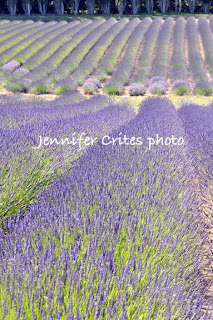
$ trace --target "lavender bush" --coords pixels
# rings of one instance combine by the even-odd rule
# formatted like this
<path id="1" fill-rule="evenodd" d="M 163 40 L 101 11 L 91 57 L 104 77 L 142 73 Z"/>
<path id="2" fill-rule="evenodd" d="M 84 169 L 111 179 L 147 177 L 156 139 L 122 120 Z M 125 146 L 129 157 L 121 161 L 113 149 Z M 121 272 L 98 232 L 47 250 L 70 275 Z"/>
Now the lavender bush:
<path id="1" fill-rule="evenodd" d="M 90 77 L 92 78 L 88 78 L 86 81 L 86 82 L 90 82 L 95 84 L 98 88 L 101 88 L 102 86 L 102 84 L 100 80 L 96 78 Z"/>
<path id="2" fill-rule="evenodd" d="M 14 71 L 14 75 L 19 74 L 17 75 L 21 75 L 26 74 L 30 72 L 29 70 L 23 67 L 21 67 L 19 68 Z"/>
<path id="3" fill-rule="evenodd" d="M 172 91 L 177 95 L 181 96 L 185 95 L 189 93 L 189 86 L 188 81 L 181 80 L 177 80 L 173 82 L 172 87 Z"/>
<path id="4" fill-rule="evenodd" d="M 159 79 L 160 80 L 156 79 L 157 80 L 154 80 L 150 83 L 149 90 L 152 94 L 161 95 L 162 95 L 166 94 L 167 86 L 167 85 L 166 81 Z"/>
<path id="5" fill-rule="evenodd" d="M 98 88 L 98 86 L 94 83 L 90 82 L 86 82 L 86 84 L 85 82 L 83 86 L 84 92 L 85 94 L 89 94 L 93 95 L 97 92 Z"/>
<path id="6" fill-rule="evenodd" d="M 21 63 L 20 65 L 20 62 L 13 60 L 4 65 L 0 68 L 0 71 L 4 73 L 11 73 L 13 72 L 20 67 Z"/>
<path id="7" fill-rule="evenodd" d="M 129 87 L 129 94 L 132 96 L 137 96 L 144 95 L 146 91 L 146 89 L 144 85 L 139 83 L 132 83 Z"/>

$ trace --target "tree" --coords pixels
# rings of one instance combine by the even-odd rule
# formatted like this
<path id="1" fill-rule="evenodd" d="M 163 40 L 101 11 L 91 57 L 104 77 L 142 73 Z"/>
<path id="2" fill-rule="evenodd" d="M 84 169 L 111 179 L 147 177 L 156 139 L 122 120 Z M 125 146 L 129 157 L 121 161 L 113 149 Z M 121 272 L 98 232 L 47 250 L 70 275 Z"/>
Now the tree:
<path id="1" fill-rule="evenodd" d="M 131 3 L 133 14 L 137 14 L 139 10 L 140 6 L 140 0 L 131 0 Z"/>
<path id="2" fill-rule="evenodd" d="M 126 4 L 126 0 L 115 0 L 115 4 L 119 14 L 123 15 L 124 9 L 125 11 Z"/>
<path id="3" fill-rule="evenodd" d="M 88 11 L 89 14 L 92 15 L 94 14 L 95 4 L 95 0 L 86 0 L 86 4 Z"/>
<path id="4" fill-rule="evenodd" d="M 166 13 L 167 9 L 168 10 L 170 2 L 170 0 L 159 0 L 159 3 L 160 9 L 163 14 Z"/>
<path id="5" fill-rule="evenodd" d="M 8 10 L 10 13 L 10 15 L 14 15 L 16 14 L 17 4 L 17 0 L 7 0 L 7 6 Z"/>
<path id="6" fill-rule="evenodd" d="M 154 13 L 153 12 L 153 0 L 147 0 L 146 3 L 146 9 L 148 14 Z"/>
<path id="7" fill-rule="evenodd" d="M 62 0 L 54 0 L 54 5 L 55 13 L 58 15 L 64 15 L 64 1 Z"/>
<path id="8" fill-rule="evenodd" d="M 39 11 L 41 15 L 45 15 L 47 10 L 48 0 L 37 0 L 38 4 Z"/>
<path id="9" fill-rule="evenodd" d="M 175 0 L 175 12 L 177 13 L 181 13 L 182 7 L 182 0 Z"/>
<path id="10" fill-rule="evenodd" d="M 100 5 L 101 3 L 101 8 L 103 11 L 105 15 L 110 14 L 110 10 L 111 0 L 101 0 Z"/>
<path id="11" fill-rule="evenodd" d="M 211 0 L 203 0 L 202 5 L 203 10 L 204 14 L 210 13 L 209 12 L 211 5 Z"/>
<path id="12" fill-rule="evenodd" d="M 29 16 L 31 13 L 32 5 L 31 0 L 22 0 L 22 6 L 25 14 Z"/>
<path id="13" fill-rule="evenodd" d="M 86 4 L 88 11 L 89 14 L 92 15 L 94 14 L 95 4 L 95 0 L 86 0 Z"/>
<path id="14" fill-rule="evenodd" d="M 80 0 L 71 0 L 71 9 L 73 13 L 74 11 L 75 16 L 77 16 L 79 11 L 79 8 Z"/>
<path id="15" fill-rule="evenodd" d="M 194 13 L 195 7 L 195 1 L 197 0 L 188 0 L 188 4 L 190 13 Z"/>

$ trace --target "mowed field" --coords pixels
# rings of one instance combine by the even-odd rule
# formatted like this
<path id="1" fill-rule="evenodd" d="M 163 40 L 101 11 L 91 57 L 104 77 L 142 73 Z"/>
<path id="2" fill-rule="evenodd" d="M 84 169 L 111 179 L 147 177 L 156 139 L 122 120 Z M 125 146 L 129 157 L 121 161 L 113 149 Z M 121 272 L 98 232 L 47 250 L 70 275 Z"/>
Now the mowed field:
<path id="1" fill-rule="evenodd" d="M 213 71 L 213 19 L 190 17 L 186 19 L 182 16 L 176 19 L 169 17 L 165 20 L 159 17 L 154 19 L 148 18 L 141 19 L 135 17 L 131 20 L 124 18 L 117 20 L 113 18 L 106 20 L 101 18 L 93 21 L 88 19 L 82 22 L 75 20 L 69 23 L 65 21 L 58 22 L 52 21 L 48 23 L 28 21 L 0 21 L 0 85 L 11 91 L 38 93 L 52 93 L 59 94 L 77 89 L 86 94 L 134 95 L 133 96 L 148 94 L 161 95 L 173 93 L 179 95 L 191 94 L 209 96 L 213 93 L 212 79 Z"/>
<path id="2" fill-rule="evenodd" d="M 66 22 L 0 21 L 0 267 L 0 320 L 213 320 L 213 259 L 212 252 L 213 230 L 213 105 L 211 101 L 213 92 L 212 78 L 213 72 L 213 18 L 167 18 L 104 19 Z"/>

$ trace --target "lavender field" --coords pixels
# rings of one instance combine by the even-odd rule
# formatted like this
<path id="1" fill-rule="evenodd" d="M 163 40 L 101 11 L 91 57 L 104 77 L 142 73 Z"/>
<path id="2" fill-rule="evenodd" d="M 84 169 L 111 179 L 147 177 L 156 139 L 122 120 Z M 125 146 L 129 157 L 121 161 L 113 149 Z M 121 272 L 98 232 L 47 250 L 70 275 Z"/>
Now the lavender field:
<path id="1" fill-rule="evenodd" d="M 92 95 L 101 94 L 133 96 L 174 94 L 179 96 L 190 95 L 212 96 L 213 90 L 212 77 L 213 73 L 213 18 L 201 17 L 197 18 L 191 17 L 187 18 L 181 17 L 175 19 L 170 17 L 163 19 L 159 17 L 154 19 L 148 18 L 140 19 L 135 17 L 131 20 L 124 18 L 117 20 L 113 18 L 106 20 L 102 18 L 94 20 L 75 20 L 69 23 L 62 21 L 40 22 L 24 21 L 5 22 L 0 25 L 0 87 L 15 92 L 28 92 L 36 94 L 61 94 L 78 90 L 82 93 Z"/>
<path id="2" fill-rule="evenodd" d="M 168 18 L 160 18 L 105 19 L 65 22 L 0 21 L 0 247 L 0 320 L 213 320 L 213 253 L 212 249 L 213 233 L 213 102 L 211 98 L 213 91 L 213 18 Z M 208 96 L 208 105 L 204 106 L 189 100 L 198 97 Z M 172 96 L 185 96 L 178 107 L 172 101 Z"/>

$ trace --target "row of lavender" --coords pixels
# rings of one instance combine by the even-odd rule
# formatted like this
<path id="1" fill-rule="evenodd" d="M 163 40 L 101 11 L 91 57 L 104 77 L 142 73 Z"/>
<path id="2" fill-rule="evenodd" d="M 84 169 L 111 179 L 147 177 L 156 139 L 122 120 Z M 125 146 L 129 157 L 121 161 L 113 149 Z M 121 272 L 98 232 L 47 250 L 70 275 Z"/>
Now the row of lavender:
<path id="1" fill-rule="evenodd" d="M 1 35 L 0 64 L 7 62 L 12 58 L 19 62 L 23 66 L 14 72 L 18 65 L 10 62 L 1 68 L 1 73 L 7 71 L 9 75 L 2 75 L 1 85 L 6 87 L 13 91 L 30 91 L 36 93 L 46 93 L 53 92 L 58 94 L 74 90 L 83 84 L 85 92 L 95 94 L 102 86 L 104 92 L 108 94 L 124 94 L 128 87 L 129 95 L 142 95 L 149 91 L 154 94 L 166 94 L 171 90 L 176 94 L 181 95 L 190 93 L 206 95 L 212 95 L 213 39 L 210 25 L 206 18 L 197 19 L 190 17 L 186 20 L 180 16 L 175 22 L 173 18 L 167 18 L 164 22 L 160 17 L 153 20 L 146 18 L 141 22 L 136 18 L 129 22 L 125 17 L 117 22 L 112 18 L 108 20 L 100 19 L 93 22 L 89 20 L 83 22 L 75 21 L 68 23 L 63 21 L 59 23 L 52 22 L 45 24 L 41 22 L 35 24 L 30 21 L 19 23 L 16 31 L 7 26 L 0 29 Z"/>
<path id="2" fill-rule="evenodd" d="M 3 217 L 7 218 L 12 215 L 16 214 L 21 209 L 25 209 L 28 204 L 32 202 L 36 195 L 40 193 L 45 187 L 53 181 L 55 176 L 63 173 L 72 168 L 75 161 L 81 155 L 85 148 L 85 136 L 91 136 L 91 138 L 99 138 L 135 116 L 132 108 L 116 106 L 111 100 L 103 96 L 97 96 L 92 99 L 72 104 L 66 102 L 64 97 L 62 101 L 59 99 L 52 103 L 26 103 L 28 102 L 10 104 L 12 103 L 0 105 L 1 121 L 0 135 L 1 145 L 1 167 L 0 171 L 1 199 L 0 219 Z M 68 138 L 70 142 L 69 145 L 61 143 L 62 139 Z M 56 138 L 59 145 L 55 142 L 51 148 L 50 141 Z M 68 96 L 67 99 L 70 101 L 72 97 Z"/>
<path id="3" fill-rule="evenodd" d="M 121 107 L 116 109 L 117 119 L 113 113 L 113 108 L 106 108 L 103 112 L 103 119 L 96 113 L 91 121 L 100 128 L 106 124 L 106 131 L 99 130 L 102 135 L 114 128 L 109 134 L 108 142 L 117 139 L 116 145 L 99 143 L 88 149 L 86 154 L 81 156 L 71 173 L 59 178 L 39 197 L 39 201 L 31 205 L 23 218 L 21 209 L 18 217 L 5 222 L 0 238 L 0 275 L 1 292 L 0 315 L 4 320 L 23 319 L 143 319 L 210 319 L 209 308 L 204 315 L 201 308 L 208 303 L 205 300 L 203 279 L 199 272 L 202 256 L 199 250 L 205 237 L 192 184 L 194 180 L 194 160 L 191 156 L 191 147 L 182 121 L 172 104 L 168 100 L 148 99 L 142 106 L 137 116 L 126 125 L 118 126 L 129 120 L 129 113 L 124 109 L 119 123 Z M 149 150 L 146 137 L 156 137 L 156 132 L 162 137 L 183 137 L 186 142 L 182 145 L 155 145 Z M 125 134 L 127 143 L 119 145 L 117 137 L 124 139 Z M 135 143 L 141 140 L 130 140 L 131 137 L 141 137 L 143 144 Z M 73 118 L 77 126 L 84 124 L 77 118 Z M 30 139 L 29 130 L 23 131 Z M 68 128 L 63 120 L 63 127 Z M 209 146 L 212 151 L 212 141 Z"/>
<path id="4" fill-rule="evenodd" d="M 193 165 L 196 171 L 196 179 L 198 182 L 198 190 L 200 199 L 199 202 L 203 205 L 201 210 L 205 225 L 204 224 L 207 236 L 203 250 L 205 257 L 203 260 L 203 272 L 205 279 L 205 281 L 208 285 L 208 290 L 206 290 L 206 296 L 211 306 L 210 312 L 212 320 L 213 312 L 213 299 L 212 295 L 213 281 L 213 276 L 212 272 L 213 264 L 212 238 L 213 222 L 213 170 L 213 104 L 205 108 L 201 106 L 192 104 L 194 105 L 187 105 L 180 109 L 179 113 L 183 121 L 186 134 L 187 134 L 191 146 L 191 152 L 193 159 Z"/>

